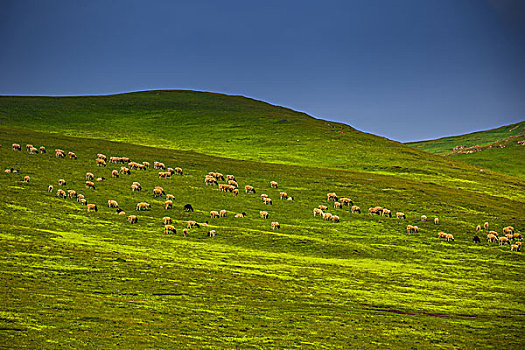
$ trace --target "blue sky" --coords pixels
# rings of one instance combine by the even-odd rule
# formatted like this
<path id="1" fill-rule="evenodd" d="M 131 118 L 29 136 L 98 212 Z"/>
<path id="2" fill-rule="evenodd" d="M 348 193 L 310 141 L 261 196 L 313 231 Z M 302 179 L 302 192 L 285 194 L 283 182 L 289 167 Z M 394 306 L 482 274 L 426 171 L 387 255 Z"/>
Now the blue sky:
<path id="1" fill-rule="evenodd" d="M 68 95 L 103 94 L 152 89 L 191 89 L 247 96 L 302 111 L 316 117 L 344 122 L 358 129 L 401 141 L 426 139 L 490 128 L 525 120 L 525 3 L 518 0 L 454 0 L 264 1 L 7 1 L 0 1 L 0 95 Z"/>

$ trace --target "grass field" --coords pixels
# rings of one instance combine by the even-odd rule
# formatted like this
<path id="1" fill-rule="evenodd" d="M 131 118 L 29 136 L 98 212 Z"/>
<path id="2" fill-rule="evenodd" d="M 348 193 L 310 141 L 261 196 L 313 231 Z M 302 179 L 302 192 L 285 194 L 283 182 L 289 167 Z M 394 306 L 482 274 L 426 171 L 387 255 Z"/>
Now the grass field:
<path id="1" fill-rule="evenodd" d="M 522 232 L 525 222 L 525 181 L 458 162 L 447 160 L 357 131 L 334 135 L 319 126 L 318 140 L 309 138 L 304 119 L 324 126 L 327 122 L 298 116 L 301 127 L 293 129 L 296 135 L 333 153 L 332 137 L 351 134 L 360 148 L 344 147 L 341 164 L 311 151 L 302 163 L 300 154 L 267 130 L 265 138 L 277 139 L 268 154 L 256 155 L 254 140 L 228 147 L 222 144 L 238 132 L 196 131 L 192 140 L 188 130 L 161 124 L 153 131 L 130 119 L 130 127 L 99 134 L 96 119 L 87 118 L 81 137 L 72 137 L 79 127 L 72 116 L 85 114 L 85 105 L 69 104 L 70 120 L 38 118 L 39 108 L 1 99 L 2 126 L 0 130 L 0 169 L 15 167 L 21 173 L 0 175 L 0 339 L 2 348 L 314 348 L 418 348 L 468 348 L 523 349 L 525 287 L 521 274 L 525 266 L 522 252 L 511 252 L 508 245 L 471 242 L 475 226 L 486 221 L 501 234 L 501 228 L 510 224 Z M 156 170 L 136 171 L 113 180 L 110 173 L 121 165 L 94 166 L 97 152 L 112 156 L 127 156 L 136 161 L 163 161 L 167 166 L 184 168 L 184 175 L 159 180 Z M 246 183 L 255 186 L 257 194 L 240 193 L 238 198 L 203 183 L 204 177 L 210 170 L 235 175 L 242 189 Z M 55 197 L 59 177 L 68 180 L 64 189 L 75 189 L 100 208 L 92 214 L 74 200 Z M 325 200 L 327 191 L 350 197 L 364 212 L 351 215 L 348 209 L 335 209 Z M 367 215 L 367 208 L 378 205 L 407 214 L 407 220 Z M 115 199 L 128 214 L 138 214 L 138 224 L 131 225 L 106 206 L 107 199 Z M 13 142 L 46 146 L 50 153 L 31 155 L 9 149 Z M 157 184 L 175 196 L 175 209 L 163 210 L 164 198 L 153 199 L 152 190 Z M 329 211 L 340 216 L 341 223 L 328 222 L 312 215 L 312 209 L 320 204 L 330 205 Z M 93 190 L 84 189 L 86 171 L 107 178 Z M 210 223 L 208 228 L 191 229 L 186 239 L 180 234 L 188 219 Z M 163 234 L 162 216 L 172 216 L 178 232 L 174 235 Z M 78 160 L 56 159 L 53 151 L 56 147 L 77 153 Z M 133 207 L 142 200 L 152 204 L 151 211 L 137 213 Z M 455 242 L 437 241 L 438 231 L 454 233 Z M 228 210 L 227 218 L 209 219 L 209 210 Z M 93 103 L 89 109 L 108 113 L 118 109 Z M 419 221 L 422 214 L 440 218 L 440 225 Z M 243 132 L 259 140 L 260 130 L 246 125 Z M 260 193 L 271 195 L 273 206 L 266 206 L 260 201 Z M 144 192 L 130 192 L 131 181 L 141 182 Z M 406 234 L 406 224 L 418 224 L 420 233 Z M 279 201 L 279 191 L 286 191 L 295 201 Z M 259 210 L 268 210 L 271 216 L 266 220 L 258 218 Z M 192 214 L 181 210 L 189 202 L 196 209 Z M 218 231 L 215 239 L 205 236 L 210 228 Z M 279 221 L 281 228 L 272 232 L 270 222 Z M 34 107 L 34 123 L 24 114 Z M 278 181 L 280 189 L 270 189 L 269 181 Z M 232 216 L 241 211 L 248 214 L 243 220 Z M 66 107 L 52 106 L 59 116 Z M 52 194 L 45 191 L 50 183 L 56 187 Z M 242 107 L 228 103 L 231 112 Z M 32 178 L 28 184 L 21 180 L 26 174 Z"/>

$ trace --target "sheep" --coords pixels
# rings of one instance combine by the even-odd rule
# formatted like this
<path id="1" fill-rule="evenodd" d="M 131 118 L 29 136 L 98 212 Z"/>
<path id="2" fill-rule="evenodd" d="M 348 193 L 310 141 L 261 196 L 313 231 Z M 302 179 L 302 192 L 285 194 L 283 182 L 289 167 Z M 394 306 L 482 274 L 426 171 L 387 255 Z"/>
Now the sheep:
<path id="1" fill-rule="evenodd" d="M 183 209 L 184 211 L 191 212 L 189 211 L 193 212 L 194 210 L 191 204 L 186 204 Z"/>
<path id="2" fill-rule="evenodd" d="M 511 251 L 515 251 L 519 252 L 521 247 L 521 245 L 513 244 L 511 246 Z"/>
<path id="3" fill-rule="evenodd" d="M 340 222 L 340 218 L 336 215 L 334 215 L 329 219 L 333 222 L 336 223 Z"/>
<path id="4" fill-rule="evenodd" d="M 171 209 L 172 209 L 173 205 L 173 201 L 169 200 L 168 200 L 164 202 L 164 206 L 166 210 Z"/>
<path id="5" fill-rule="evenodd" d="M 65 151 L 58 149 L 57 150 L 56 148 L 55 153 L 56 158 L 65 158 Z"/>
<path id="6" fill-rule="evenodd" d="M 135 209 L 136 211 L 140 211 L 149 210 L 151 206 L 150 205 L 149 203 L 145 202 L 138 202 Z"/>
<path id="7" fill-rule="evenodd" d="M 474 243 L 481 243 L 481 240 L 479 236 L 477 235 L 475 235 L 472 240 Z"/>
<path id="8" fill-rule="evenodd" d="M 246 215 L 246 213 L 244 212 L 240 213 L 239 213 L 234 216 L 236 218 L 244 218 Z"/>
<path id="9" fill-rule="evenodd" d="M 323 205 L 319 205 L 318 208 L 323 211 L 327 210 L 329 208 L 327 206 Z"/>
<path id="10" fill-rule="evenodd" d="M 126 214 L 122 209 L 119 213 L 118 211 L 118 215 L 121 216 L 125 216 Z"/>
<path id="11" fill-rule="evenodd" d="M 44 146 L 40 146 L 39 149 L 42 154 L 45 154 L 47 152 L 45 147 Z"/>
<path id="12" fill-rule="evenodd" d="M 487 235 L 487 239 L 489 243 L 493 242 L 497 242 L 498 239 L 497 236 L 491 233 L 490 233 Z"/>
<path id="13" fill-rule="evenodd" d="M 196 228 L 200 227 L 198 223 L 195 221 L 191 220 L 187 222 L 187 228 L 190 228 L 188 229 L 196 227 L 198 227 Z"/>
<path id="14" fill-rule="evenodd" d="M 155 161 L 154 164 L 154 169 L 164 169 L 167 167 L 164 164 L 164 163 L 159 162 Z"/>
<path id="15" fill-rule="evenodd" d="M 399 218 L 406 219 L 406 215 L 402 212 L 396 212 L 396 218 L 399 219 Z"/>
<path id="16" fill-rule="evenodd" d="M 35 147 L 31 144 L 27 144 L 26 147 L 26 151 L 28 151 L 32 148 L 33 148 Z"/>
<path id="17" fill-rule="evenodd" d="M 216 179 L 215 178 L 208 175 L 206 175 L 205 180 L 205 184 L 208 185 L 215 185 L 213 184 L 217 185 L 218 184 Z"/>
<path id="18" fill-rule="evenodd" d="M 184 228 L 182 232 L 183 232 L 183 236 L 186 237 L 187 237 L 188 231 L 188 229 Z"/>
<path id="19" fill-rule="evenodd" d="M 232 192 L 234 196 L 238 196 L 239 192 L 239 191 L 236 187 Z"/>
<path id="20" fill-rule="evenodd" d="M 272 230 L 279 229 L 280 229 L 280 224 L 277 222 L 271 222 L 271 226 Z"/>
<path id="21" fill-rule="evenodd" d="M 378 206 L 374 207 L 369 208 L 369 215 L 374 214 L 375 214 L 379 215 L 382 211 L 385 208 Z"/>
<path id="22" fill-rule="evenodd" d="M 256 193 L 256 192 L 253 186 L 249 185 L 246 185 L 245 188 L 245 193 Z"/>
<path id="23" fill-rule="evenodd" d="M 47 190 L 50 194 L 53 190 L 53 185 L 49 185 Z"/>
<path id="24" fill-rule="evenodd" d="M 97 158 L 96 161 L 96 165 L 98 166 L 102 166 L 106 167 L 106 161 L 103 159 L 101 159 Z"/>
<path id="25" fill-rule="evenodd" d="M 163 217 L 163 224 L 165 225 L 174 223 L 173 222 L 173 221 L 171 217 Z"/>
<path id="26" fill-rule="evenodd" d="M 66 198 L 67 196 L 66 192 L 64 190 L 60 189 L 58 189 L 57 192 L 56 196 L 62 198 Z"/>
<path id="27" fill-rule="evenodd" d="M 486 232 L 489 228 L 489 224 L 490 223 L 486 222 L 484 224 L 484 229 Z"/>
<path id="28" fill-rule="evenodd" d="M 216 230 L 211 230 L 208 232 L 208 236 L 211 237 L 215 237 L 216 234 Z"/>
<path id="29" fill-rule="evenodd" d="M 226 179 L 228 180 L 232 180 L 236 181 L 236 180 L 234 175 L 226 175 Z"/>
<path id="30" fill-rule="evenodd" d="M 437 216 L 434 220 L 434 224 L 437 225 L 441 222 L 440 221 L 438 217 Z"/>
<path id="31" fill-rule="evenodd" d="M 119 172 L 116 170 L 112 170 L 112 174 L 111 172 L 112 178 L 119 178 Z"/>
<path id="32" fill-rule="evenodd" d="M 138 191 L 142 190 L 141 184 L 138 182 L 134 181 L 131 186 L 134 187 L 132 186 L 136 186 L 137 190 Z"/>
<path id="33" fill-rule="evenodd" d="M 498 237 L 498 233 L 495 231 L 489 231 L 489 234 L 492 234 L 496 236 L 497 237 Z"/>
<path id="34" fill-rule="evenodd" d="M 75 198 L 76 198 L 77 194 L 75 190 L 70 190 L 72 189 L 68 190 L 67 189 L 68 197 L 72 199 Z"/>
<path id="35" fill-rule="evenodd" d="M 268 204 L 272 205 L 272 199 L 270 198 L 264 198 L 263 201 L 263 203 L 267 205 Z"/>
<path id="36" fill-rule="evenodd" d="M 338 199 L 337 195 L 335 194 L 337 193 L 327 193 L 327 201 L 337 201 Z"/>
<path id="37" fill-rule="evenodd" d="M 175 170 L 173 168 L 169 167 L 168 169 L 167 167 L 167 173 L 169 173 L 169 177 L 175 173 Z"/>
<path id="38" fill-rule="evenodd" d="M 228 180 L 228 184 L 229 186 L 234 188 L 238 188 L 238 183 L 236 181 L 232 180 Z"/>
<path id="39" fill-rule="evenodd" d="M 103 177 L 98 177 L 97 176 L 96 181 L 99 182 L 105 181 L 105 178 Z"/>
<path id="40" fill-rule="evenodd" d="M 269 196 L 267 194 L 263 193 L 262 195 L 261 193 L 261 200 L 265 199 L 263 198 L 268 198 Z"/>
<path id="41" fill-rule="evenodd" d="M 509 233 L 505 234 L 505 237 L 510 240 L 514 239 L 513 238 L 513 234 L 512 233 Z"/>
<path id="42" fill-rule="evenodd" d="M 335 203 L 334 201 L 334 208 L 341 208 L 342 206 L 342 204 L 341 203 L 336 201 Z"/>
<path id="43" fill-rule="evenodd" d="M 38 149 L 35 147 L 31 147 L 29 150 L 29 154 L 38 154 Z"/>
<path id="44" fill-rule="evenodd" d="M 510 234 L 508 233 L 513 234 L 514 232 L 514 227 L 510 226 L 505 227 L 503 228 L 503 232 L 506 234 Z"/>
<path id="45" fill-rule="evenodd" d="M 68 152 L 68 155 L 70 159 L 77 160 L 77 155 L 73 152 Z"/>
<path id="46" fill-rule="evenodd" d="M 223 184 L 218 184 L 218 187 L 221 192 L 227 192 L 229 187 L 229 185 Z"/>
<path id="47" fill-rule="evenodd" d="M 159 187 L 157 187 L 153 189 L 153 196 L 155 197 L 159 197 L 165 194 L 163 189 Z"/>
<path id="48" fill-rule="evenodd" d="M 225 179 L 222 173 L 216 172 L 210 172 L 209 175 L 210 175 L 217 179 L 217 180 L 219 179 L 224 181 Z"/>
<path id="49" fill-rule="evenodd" d="M 87 200 L 85 199 L 81 199 L 80 202 L 81 205 L 87 205 Z"/>
<path id="50" fill-rule="evenodd" d="M 422 215 L 421 217 L 421 221 L 424 222 L 428 221 L 427 220 L 427 216 L 426 215 Z"/>
<path id="51" fill-rule="evenodd" d="M 226 217 L 227 213 L 227 211 L 223 209 L 223 210 L 220 211 L 220 217 Z"/>
<path id="52" fill-rule="evenodd" d="M 77 194 L 76 196 L 77 202 L 81 202 L 82 199 L 85 199 L 85 196 L 82 194 Z"/>
<path id="53" fill-rule="evenodd" d="M 111 208 L 118 208 L 119 206 L 117 201 L 113 200 L 108 200 L 108 207 Z"/>
<path id="54" fill-rule="evenodd" d="M 499 245 L 503 245 L 509 243 L 510 245 L 509 239 L 506 237 L 500 237 L 499 240 Z"/>
<path id="55" fill-rule="evenodd" d="M 323 213 L 323 216 L 322 216 L 324 220 L 330 220 L 333 215 L 331 213 L 327 212 Z"/>
<path id="56" fill-rule="evenodd" d="M 287 201 L 293 201 L 294 199 L 294 197 L 290 196 L 288 196 Z"/>
<path id="57" fill-rule="evenodd" d="M 101 159 L 105 161 L 107 159 L 106 155 L 99 153 L 97 155 L 97 159 Z"/>
<path id="58" fill-rule="evenodd" d="M 88 213 L 93 211 L 97 212 L 98 210 L 97 206 L 95 205 L 97 204 L 87 204 L 87 211 Z"/>
<path id="59" fill-rule="evenodd" d="M 522 237 L 520 233 L 514 232 L 513 235 L 513 239 L 522 240 Z"/>
<path id="60" fill-rule="evenodd" d="M 179 175 L 183 175 L 183 171 L 182 168 L 178 167 L 177 166 L 174 170 L 175 172 L 175 174 Z"/>
<path id="61" fill-rule="evenodd" d="M 30 181 L 30 176 L 26 175 L 25 177 L 24 175 L 23 181 L 29 183 Z"/>
<path id="62" fill-rule="evenodd" d="M 175 196 L 171 194 L 166 194 L 166 200 L 174 200 L 175 198 Z"/>
<path id="63" fill-rule="evenodd" d="M 275 181 L 271 181 L 270 183 L 270 187 L 273 188 L 277 189 L 278 187 L 278 183 Z"/>
<path id="64" fill-rule="evenodd" d="M 150 163 L 148 162 L 143 162 L 144 169 L 145 167 L 146 169 L 150 167 Z"/>
<path id="65" fill-rule="evenodd" d="M 91 189 L 95 190 L 95 184 L 91 181 L 87 181 L 85 182 L 85 186 L 87 189 Z"/>
<path id="66" fill-rule="evenodd" d="M 58 185 L 61 186 L 65 186 L 66 184 L 66 180 L 62 179 L 59 179 L 58 181 Z"/>
<path id="67" fill-rule="evenodd" d="M 380 211 L 380 214 L 381 216 L 385 216 L 392 217 L 391 211 L 389 209 L 385 208 L 384 207 L 382 211 Z"/>
<path id="68" fill-rule="evenodd" d="M 138 217 L 135 215 L 129 215 L 128 218 L 128 223 L 131 224 L 136 224 L 138 221 Z"/>
<path id="69" fill-rule="evenodd" d="M 165 224 L 164 229 L 165 234 L 167 234 L 171 233 L 176 234 L 176 230 L 174 226 L 172 225 L 166 225 Z"/>
<path id="70" fill-rule="evenodd" d="M 313 213 L 314 217 L 318 215 L 321 216 L 323 215 L 323 211 L 322 210 L 318 208 L 314 208 L 313 211 Z"/>
<path id="71" fill-rule="evenodd" d="M 447 242 L 450 241 L 454 241 L 454 238 L 452 234 L 446 234 L 446 238 Z"/>
<path id="72" fill-rule="evenodd" d="M 339 197 L 339 202 L 344 206 L 349 206 L 353 205 L 353 201 L 349 198 L 344 197 L 340 198 Z"/>
<path id="73" fill-rule="evenodd" d="M 267 219 L 269 215 L 270 214 L 266 211 L 260 211 L 260 218 L 265 219 Z"/>
<path id="74" fill-rule="evenodd" d="M 12 150 L 15 151 L 21 151 L 21 145 L 16 143 L 13 143 L 12 146 Z"/>
<path id="75" fill-rule="evenodd" d="M 140 188 L 139 187 L 135 185 L 131 185 L 131 190 L 134 191 L 140 191 Z"/>
<path id="76" fill-rule="evenodd" d="M 121 167 L 119 172 L 121 173 L 119 174 L 125 174 L 129 175 L 131 173 L 129 168 L 125 167 Z"/>
<path id="77" fill-rule="evenodd" d="M 356 212 L 360 214 L 361 212 L 361 210 L 359 206 L 353 205 L 351 208 L 351 212 L 354 213 Z"/>
<path id="78" fill-rule="evenodd" d="M 412 233 L 413 231 L 413 227 L 415 226 L 411 225 L 407 225 L 407 233 Z"/>
<path id="79" fill-rule="evenodd" d="M 94 174 L 90 172 L 87 172 L 85 178 L 87 180 L 93 180 L 94 178 Z"/>
<path id="80" fill-rule="evenodd" d="M 478 234 L 481 230 L 481 225 L 477 225 L 476 227 L 476 231 Z"/>
<path id="81" fill-rule="evenodd" d="M 213 218 L 218 218 L 219 216 L 219 212 L 215 211 L 210 211 L 210 217 Z"/>
<path id="82" fill-rule="evenodd" d="M 447 238 L 447 234 L 443 232 L 439 232 L 438 235 L 438 239 L 440 240 L 441 238 L 445 239 Z"/>

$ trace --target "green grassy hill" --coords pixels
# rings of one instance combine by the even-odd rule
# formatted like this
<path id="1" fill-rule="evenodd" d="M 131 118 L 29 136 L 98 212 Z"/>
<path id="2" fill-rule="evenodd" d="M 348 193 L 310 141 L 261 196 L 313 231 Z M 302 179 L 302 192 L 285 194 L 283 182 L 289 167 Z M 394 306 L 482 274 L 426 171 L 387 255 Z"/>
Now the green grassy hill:
<path id="1" fill-rule="evenodd" d="M 328 122 L 245 98 L 183 92 L 173 94 L 186 94 L 184 118 L 161 118 L 160 110 L 171 104 L 170 97 L 160 104 L 163 94 L 145 93 L 92 98 L 1 98 L 0 169 L 19 168 L 19 174 L 0 173 L 0 347 L 9 348 L 312 348 L 522 348 L 524 326 L 522 270 L 525 266 L 522 252 L 511 252 L 509 245 L 488 244 L 482 232 L 479 246 L 471 242 L 475 226 L 486 221 L 501 235 L 503 226 L 511 225 L 523 233 L 525 202 L 525 181 L 458 162 L 431 155 L 343 126 L 345 134 L 334 132 Z M 136 171 L 113 179 L 110 172 L 122 165 L 95 166 L 96 153 L 112 156 L 127 156 L 136 161 L 162 161 L 169 167 L 182 167 L 185 175 L 159 180 L 156 170 Z M 235 196 L 204 184 L 204 177 L 210 170 L 235 175 L 241 188 L 251 183 L 258 193 Z M 93 214 L 73 199 L 58 199 L 56 195 L 59 177 L 68 181 L 62 188 L 77 190 L 100 209 Z M 332 191 L 351 198 L 364 212 L 360 214 L 334 208 L 325 195 Z M 276 135 L 291 133 L 316 146 L 303 155 Z M 369 207 L 378 205 L 407 214 L 406 220 L 367 214 Z M 11 151 L 11 143 L 45 145 L 50 153 L 31 155 L 24 151 Z M 237 132 L 225 131 L 252 115 L 242 127 L 247 143 L 222 145 Z M 163 209 L 164 198 L 153 198 L 152 189 L 158 184 L 175 197 L 174 209 Z M 321 203 L 341 218 L 339 223 L 322 220 L 311 213 Z M 85 172 L 107 178 L 90 191 L 84 187 Z M 187 102 L 190 95 L 223 100 L 223 106 L 194 103 Z M 186 239 L 181 234 L 188 220 L 207 221 L 210 226 L 190 230 Z M 165 235 L 161 217 L 172 216 L 178 234 Z M 54 158 L 55 147 L 77 153 L 78 160 Z M 270 161 L 259 161 L 255 140 L 272 139 L 264 148 L 270 153 L 259 155 Z M 324 145 L 326 150 L 342 152 L 340 163 L 319 155 Z M 106 206 L 109 199 L 115 199 L 128 215 L 122 217 Z M 160 126 L 141 122 L 148 113 L 148 100 Z M 135 212 L 135 204 L 145 200 L 153 206 L 149 212 Z M 439 230 L 454 234 L 454 243 L 437 240 Z M 226 218 L 209 219 L 210 210 L 228 210 Z M 273 205 L 264 205 L 259 196 L 266 192 L 273 200 Z M 214 129 L 209 123 L 215 114 L 225 117 Z M 130 184 L 138 180 L 145 190 L 132 193 Z M 296 198 L 292 201 L 279 201 L 280 190 Z M 130 225 L 126 220 L 129 213 L 138 215 L 138 224 Z M 419 232 L 407 234 L 406 224 L 419 225 Z M 185 203 L 192 203 L 195 212 L 182 211 Z M 258 218 L 261 210 L 269 211 L 269 220 Z M 270 222 L 278 221 L 282 228 L 272 231 Z M 124 98 L 132 108 L 113 103 Z M 214 228 L 218 235 L 212 239 L 205 234 Z M 279 182 L 279 189 L 269 188 L 270 180 Z M 233 218 L 239 212 L 247 212 L 245 219 Z M 101 139 L 107 137 L 129 142 L 112 142 Z M 431 219 L 426 223 L 419 219 L 423 214 Z M 120 121 L 125 127 L 110 129 Z M 334 142 L 346 146 L 331 148 Z M 48 194 L 49 183 L 56 188 Z M 439 226 L 431 220 L 440 217 Z M 28 174 L 30 183 L 21 181 Z"/>
<path id="2" fill-rule="evenodd" d="M 525 178 L 525 145 L 518 144 L 518 141 L 525 141 L 525 121 L 518 123 L 509 125 L 494 129 L 463 135 L 442 138 L 433 140 L 409 143 L 406 145 L 428 152 L 441 155 L 467 163 L 506 174 Z M 463 150 L 453 151 L 453 147 L 463 146 Z M 469 150 L 467 148 L 480 151 L 469 153 L 463 153 Z M 506 146 L 500 149 L 500 145 Z M 480 146 L 475 148 L 472 146 Z"/>

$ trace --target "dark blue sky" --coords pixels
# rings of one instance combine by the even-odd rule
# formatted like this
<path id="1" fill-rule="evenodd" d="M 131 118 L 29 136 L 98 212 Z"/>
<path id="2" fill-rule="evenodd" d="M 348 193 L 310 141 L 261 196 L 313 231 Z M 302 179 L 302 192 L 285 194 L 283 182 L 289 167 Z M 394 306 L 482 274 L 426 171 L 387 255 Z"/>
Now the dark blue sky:
<path id="1" fill-rule="evenodd" d="M 243 95 L 300 110 L 317 117 L 345 122 L 359 129 L 402 141 L 427 139 L 499 126 L 525 120 L 525 0 L 440 0 L 278 1 L 48 1 L 0 0 L 0 95 L 65 95 L 102 94 L 151 89 L 191 89 Z"/>

